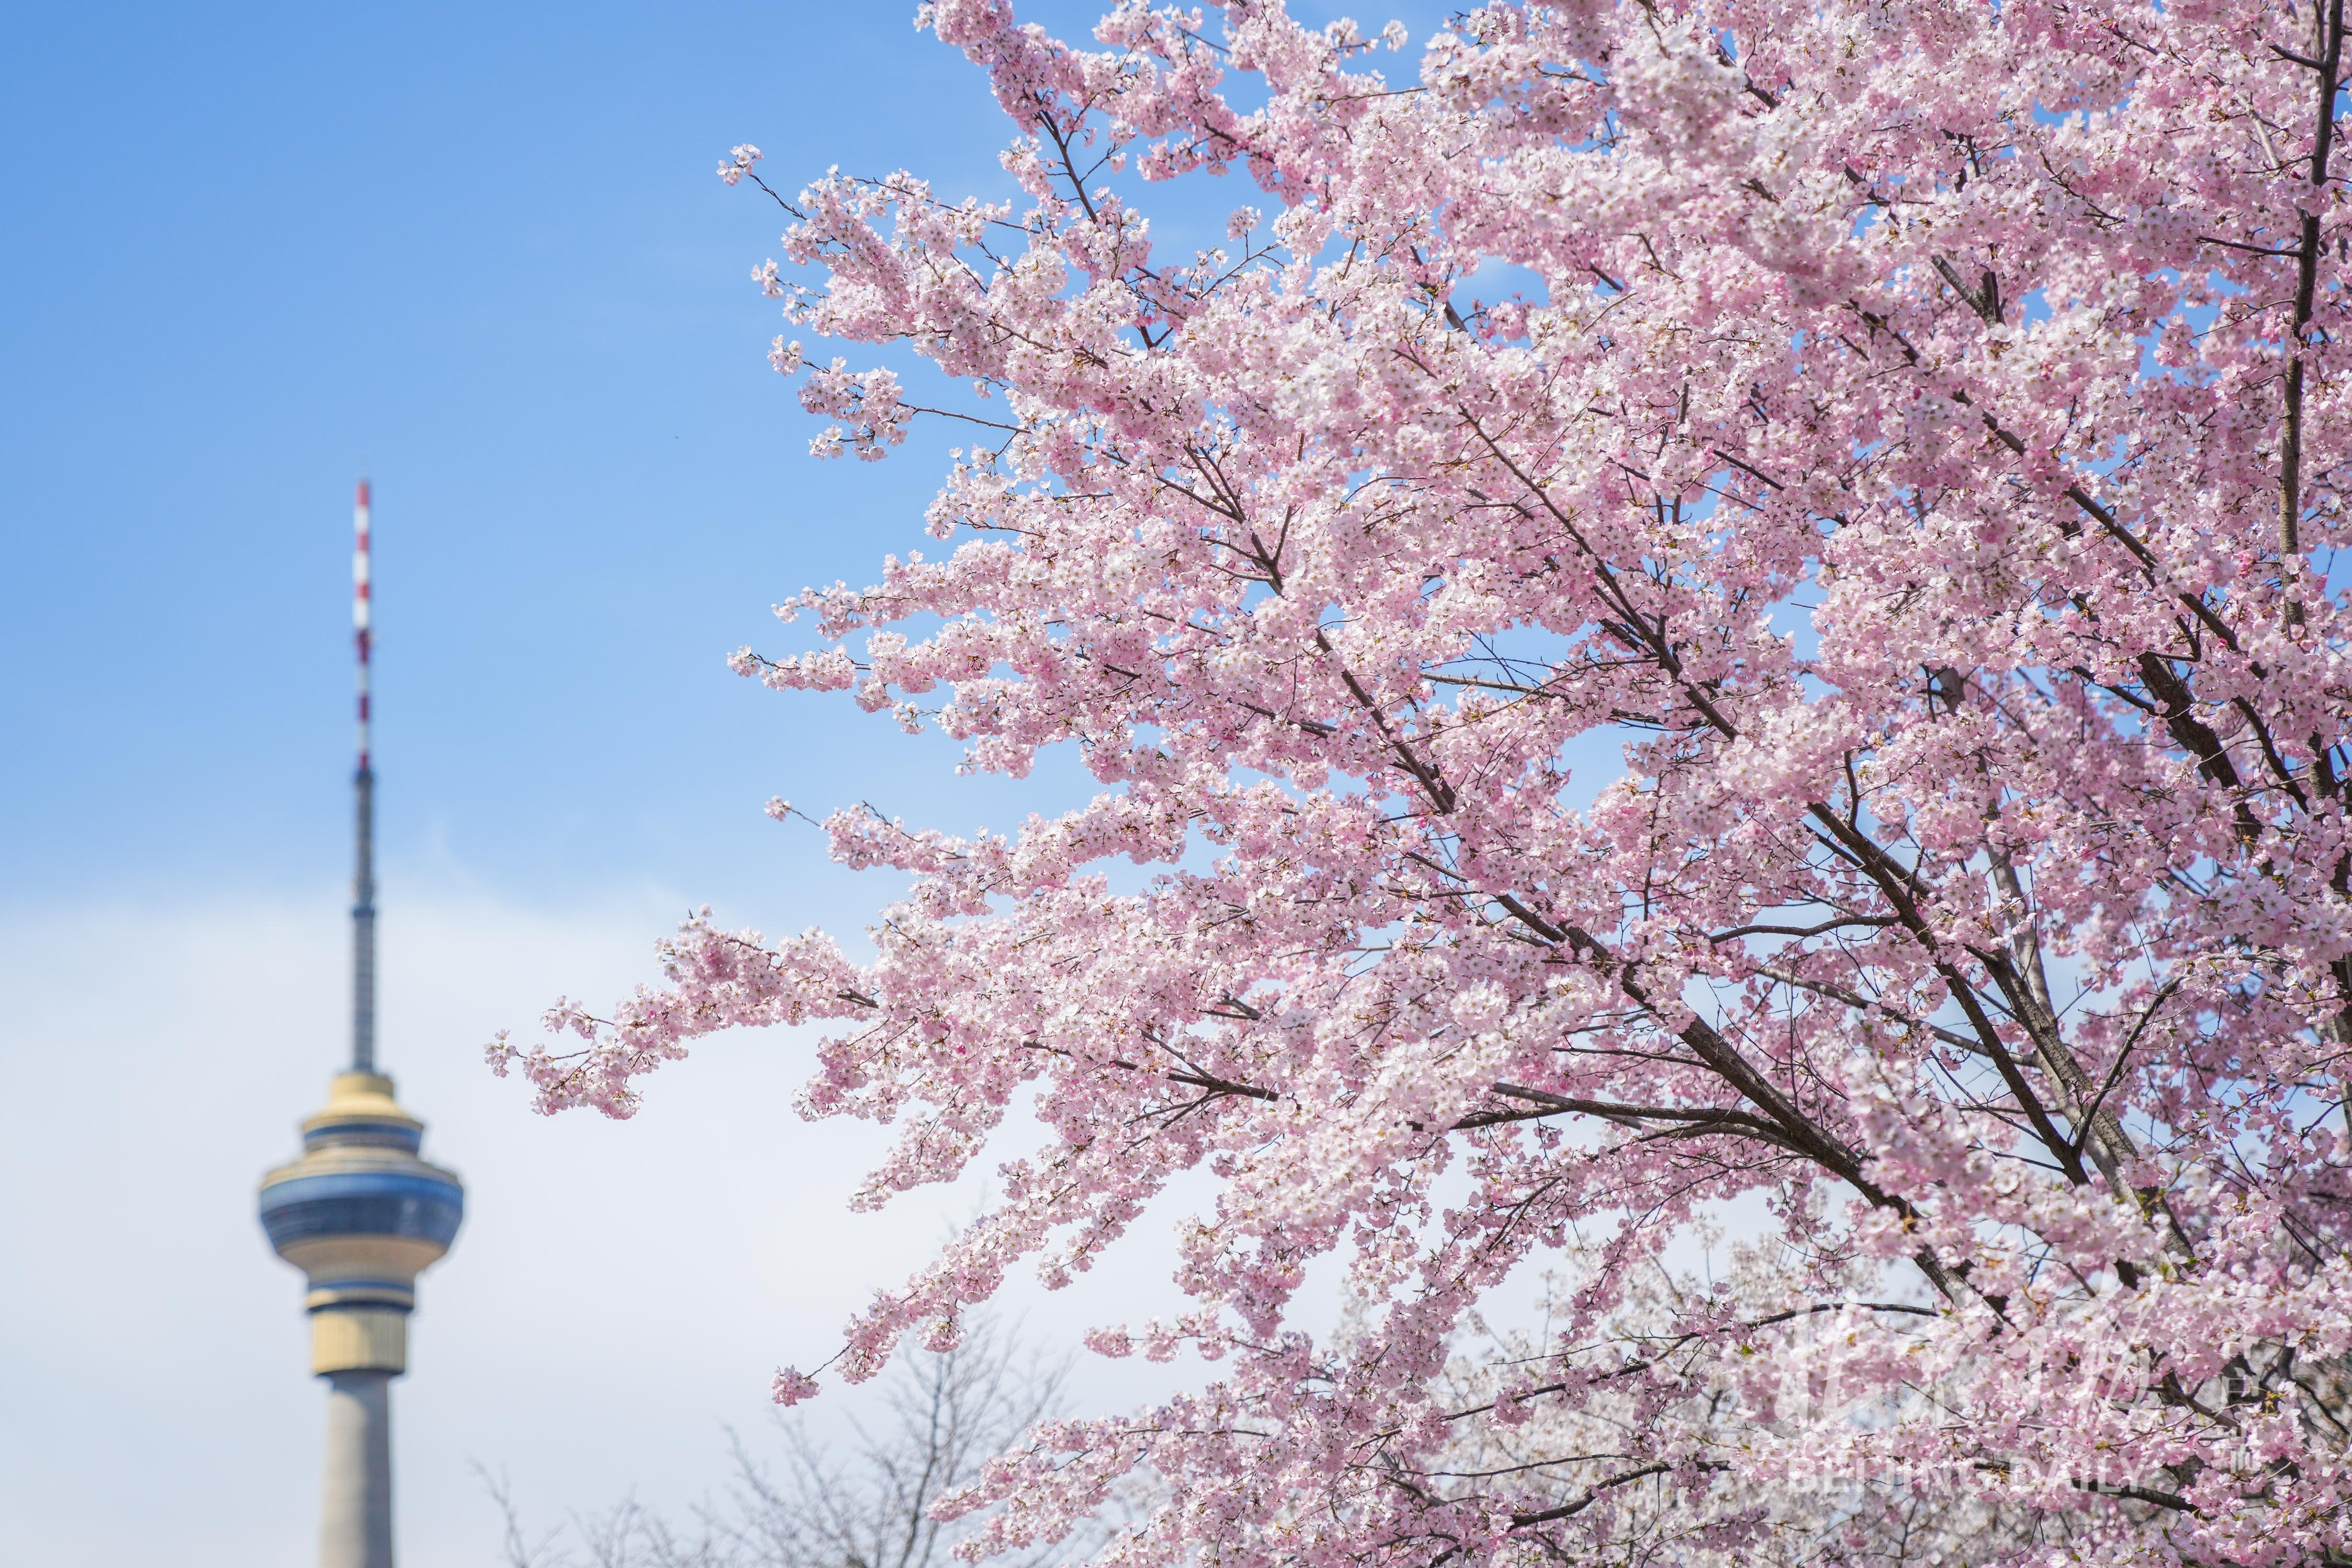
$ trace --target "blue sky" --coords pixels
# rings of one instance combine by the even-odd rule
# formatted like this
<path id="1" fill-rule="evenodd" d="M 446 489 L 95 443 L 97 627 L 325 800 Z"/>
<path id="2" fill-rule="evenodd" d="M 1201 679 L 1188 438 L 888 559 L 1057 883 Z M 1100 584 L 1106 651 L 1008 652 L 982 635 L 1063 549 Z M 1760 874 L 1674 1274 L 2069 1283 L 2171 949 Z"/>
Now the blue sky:
<path id="1" fill-rule="evenodd" d="M 404 1552 L 420 1563 L 491 1562 L 498 1528 L 465 1463 L 503 1465 L 541 1518 L 636 1493 L 675 1506 L 720 1479 L 723 1421 L 757 1424 L 775 1364 L 824 1360 L 841 1318 L 906 1268 L 976 1194 L 943 1194 L 875 1220 L 845 1215 L 848 1180 L 880 1145 L 862 1130 L 804 1130 L 783 1105 L 805 1058 L 793 1039 L 730 1041 L 666 1074 L 638 1122 L 538 1121 L 478 1065 L 481 1040 L 565 991 L 602 1000 L 646 973 L 649 944 L 687 904 L 709 900 L 730 925 L 857 927 L 894 887 L 827 867 L 816 834 L 760 814 L 778 792 L 814 812 L 856 799 L 955 830 L 1067 805 L 1091 786 L 1062 758 L 1024 784 L 952 777 L 956 750 L 835 700 L 771 695 L 725 672 L 735 646 L 787 647 L 767 607 L 809 583 L 868 580 L 885 552 L 913 547 L 953 433 L 922 428 L 886 464 L 813 462 L 810 420 L 763 358 L 779 321 L 747 274 L 776 247 L 781 214 L 711 173 L 729 145 L 754 141 L 787 190 L 828 167 L 921 173 L 945 193 L 1005 194 L 993 154 L 1007 134 L 979 72 L 909 26 L 912 0 L 876 5 L 13 6 L 0 13 L 0 1046 L 15 1107 L 0 1152 L 0 1251 L 33 1289 L 0 1292 L 0 1562 L 294 1565 L 311 1555 L 319 1394 L 302 1375 L 298 1284 L 260 1242 L 250 1200 L 341 1050 L 350 752 L 349 490 L 362 467 L 375 482 L 384 1055 L 471 1194 L 467 1232 L 424 1288 L 416 1372 L 397 1395 Z M 1168 1272 L 1145 1237 L 1111 1279 L 1025 1309 L 1051 1331 L 1149 1312 Z M 1249 189 L 1234 183 L 1160 210 L 1162 243 L 1209 242 Z M 1092 1396 L 1125 1404 L 1147 1393 L 1127 1363 L 1090 1379 Z M 1357 12 L 1370 31 L 1398 9 L 1424 38 L 1439 12 L 1421 5 Z M 1074 33 L 1095 9 L 1057 3 L 1024 12 Z"/>
<path id="2" fill-rule="evenodd" d="M 0 131 L 12 158 L 0 269 L 0 518 L 10 556 L 0 591 L 0 897 L 37 901 L 103 888 L 301 882 L 343 862 L 347 766 L 347 493 L 362 466 L 376 483 L 382 835 L 388 857 L 429 856 L 541 898 L 653 879 L 798 925 L 803 910 L 773 890 L 813 881 L 830 919 L 870 907 L 878 895 L 830 879 L 814 835 L 783 836 L 756 808 L 773 792 L 814 807 L 872 795 L 886 810 L 1000 817 L 1039 795 L 964 784 L 944 799 L 954 748 L 908 741 L 845 701 L 768 697 L 723 671 L 729 648 L 783 640 L 767 608 L 807 582 L 868 581 L 885 551 L 922 545 L 919 518 L 956 434 L 935 421 L 880 466 L 810 460 L 814 427 L 762 355 L 780 321 L 747 279 L 782 226 L 765 197 L 711 177 L 726 146 L 753 140 L 784 190 L 826 168 L 917 170 L 945 193 L 1010 194 L 994 155 L 1006 132 L 978 70 L 908 25 L 912 5 L 771 5 L 15 8 L 5 23 Z M 1161 243 L 1214 243 L 1223 210 L 1256 193 L 1227 180 L 1192 226 L 1160 218 Z M 1095 7 L 1058 4 L 1024 10 L 1068 33 Z M 1077 784 L 1047 769 L 1055 799 Z"/>
<path id="3" fill-rule="evenodd" d="M 726 145 L 755 139 L 787 182 L 824 168 L 923 166 L 948 186 L 1001 184 L 984 83 L 891 7 L 771 6 L 262 8 L 13 11 L 4 132 L 14 163 L 0 287 L 7 342 L 0 498 L 12 565 L 0 578 L 0 887 L 36 901 L 105 887 L 303 881 L 343 862 L 347 759 L 347 491 L 363 465 L 378 490 L 383 834 L 389 857 L 439 855 L 492 883 L 550 897 L 655 877 L 738 898 L 812 868 L 756 810 L 769 793 L 856 797 L 859 760 L 894 742 L 846 705 L 763 700 L 719 662 L 738 643 L 773 639 L 766 606 L 807 581 L 866 577 L 884 549 L 913 538 L 946 439 L 920 442 L 881 468 L 811 462 L 808 426 L 761 353 L 778 323 L 746 279 L 782 226 L 763 199 L 709 175 Z"/>

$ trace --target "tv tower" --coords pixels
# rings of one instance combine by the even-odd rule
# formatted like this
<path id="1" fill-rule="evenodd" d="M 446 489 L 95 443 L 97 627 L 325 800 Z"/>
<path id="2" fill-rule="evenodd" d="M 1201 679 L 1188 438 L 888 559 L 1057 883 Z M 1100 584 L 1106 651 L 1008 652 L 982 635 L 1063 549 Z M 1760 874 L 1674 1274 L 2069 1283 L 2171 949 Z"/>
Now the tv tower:
<path id="1" fill-rule="evenodd" d="M 369 484 L 358 484 L 354 514 L 353 616 L 358 667 L 352 1066 L 331 1079 L 327 1105 L 300 1124 L 303 1154 L 265 1176 L 257 1196 L 260 1219 L 275 1251 L 306 1273 L 312 1371 L 329 1384 L 320 1568 L 393 1568 L 389 1384 L 406 1370 L 406 1331 L 417 1275 L 446 1251 L 463 1219 L 463 1187 L 456 1175 L 419 1159 L 424 1124 L 396 1103 L 393 1080 L 375 1070 L 375 956 L 370 670 L 373 640 Z"/>

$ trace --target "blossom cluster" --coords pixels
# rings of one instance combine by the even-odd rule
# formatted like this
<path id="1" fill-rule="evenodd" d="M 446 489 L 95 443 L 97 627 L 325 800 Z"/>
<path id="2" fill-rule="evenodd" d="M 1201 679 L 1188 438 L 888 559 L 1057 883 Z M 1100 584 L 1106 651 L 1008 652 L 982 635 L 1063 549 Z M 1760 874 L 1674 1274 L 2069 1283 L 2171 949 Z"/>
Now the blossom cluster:
<path id="1" fill-rule="evenodd" d="M 1096 1352 L 1202 1359 L 1199 1385 L 1150 1411 L 1045 1426 L 942 1510 L 984 1512 L 972 1553 L 1059 1541 L 1139 1472 L 1166 1489 L 1106 1552 L 1125 1568 L 1599 1562 L 2322 1563 L 2352 1555 L 2352 1154 L 2343 1109 L 2352 1061 L 2351 604 L 2331 576 L 2352 447 L 2340 7 L 2258 0 L 1498 0 L 1464 14 L 1393 78 L 1370 58 L 1402 34 L 1303 26 L 1274 0 L 1189 10 L 1121 3 L 1080 46 L 1019 21 L 1006 0 L 933 0 L 919 24 L 971 59 L 1010 119 L 1014 204 L 945 200 L 915 176 L 826 174 L 790 201 L 783 263 L 754 275 L 805 334 L 916 355 L 979 395 L 927 530 L 952 548 L 797 598 L 819 645 L 731 662 L 779 691 L 832 691 L 961 741 L 971 770 L 1024 776 L 1040 748 L 1075 742 L 1100 793 L 1009 832 L 953 836 L 855 808 L 823 821 L 835 858 L 905 879 L 860 961 L 820 931 L 776 942 L 697 917 L 664 946 L 667 978 L 598 1016 L 560 1003 L 554 1045 L 491 1047 L 553 1110 L 637 1110 L 643 1077 L 718 1030 L 785 1023 L 824 1030 L 799 1110 L 897 1128 L 861 1205 L 1000 1160 L 996 1205 L 852 1321 L 828 1366 L 779 1375 L 780 1399 L 874 1374 L 909 1335 L 940 1344 L 1018 1268 L 1066 1285 L 1186 1177 L 1208 1182 L 1160 1318 L 1091 1334 Z M 880 458 L 923 416 L 898 376 L 776 347 L 832 450 Z M 1153 183 L 1223 174 L 1252 186 L 1218 249 L 1164 255 L 1145 216 Z M 1549 1317 L 1480 1350 L 1479 1327 L 1526 1268 L 1556 1273 Z M 1356 1304 L 1336 1330 L 1297 1303 L 1319 1260 Z M 1726 1215 L 1748 1226 L 1731 1263 L 1699 1270 L 1694 1240 Z"/>

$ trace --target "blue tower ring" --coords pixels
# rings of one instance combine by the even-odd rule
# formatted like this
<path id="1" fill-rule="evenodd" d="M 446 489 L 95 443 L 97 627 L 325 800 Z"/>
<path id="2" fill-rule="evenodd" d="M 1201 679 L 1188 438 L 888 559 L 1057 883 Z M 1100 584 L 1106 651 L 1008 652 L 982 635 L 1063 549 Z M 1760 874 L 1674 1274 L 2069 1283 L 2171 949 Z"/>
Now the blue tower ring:
<path id="1" fill-rule="evenodd" d="M 345 1118 L 327 1121 L 307 1128 L 302 1136 L 306 1151 L 326 1146 L 383 1147 L 395 1148 L 414 1155 L 421 1149 L 422 1129 L 411 1121 L 376 1121 Z"/>
<path id="2" fill-rule="evenodd" d="M 281 1250 L 289 1244 L 318 1237 L 347 1236 L 383 1236 L 410 1237 L 446 1246 L 457 1233 L 463 1215 L 463 1190 L 457 1183 L 436 1175 L 394 1172 L 364 1172 L 298 1176 L 265 1186 L 259 1195 L 259 1215 L 273 1247 Z"/>

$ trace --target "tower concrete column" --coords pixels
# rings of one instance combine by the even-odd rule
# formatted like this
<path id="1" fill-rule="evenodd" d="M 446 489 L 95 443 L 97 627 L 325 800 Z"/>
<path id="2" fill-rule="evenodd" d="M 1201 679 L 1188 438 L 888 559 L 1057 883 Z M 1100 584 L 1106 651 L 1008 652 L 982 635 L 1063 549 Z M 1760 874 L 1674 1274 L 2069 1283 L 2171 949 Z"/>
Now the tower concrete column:
<path id="1" fill-rule="evenodd" d="M 393 1568 L 389 1371 L 352 1370 L 330 1373 L 319 1568 Z"/>

